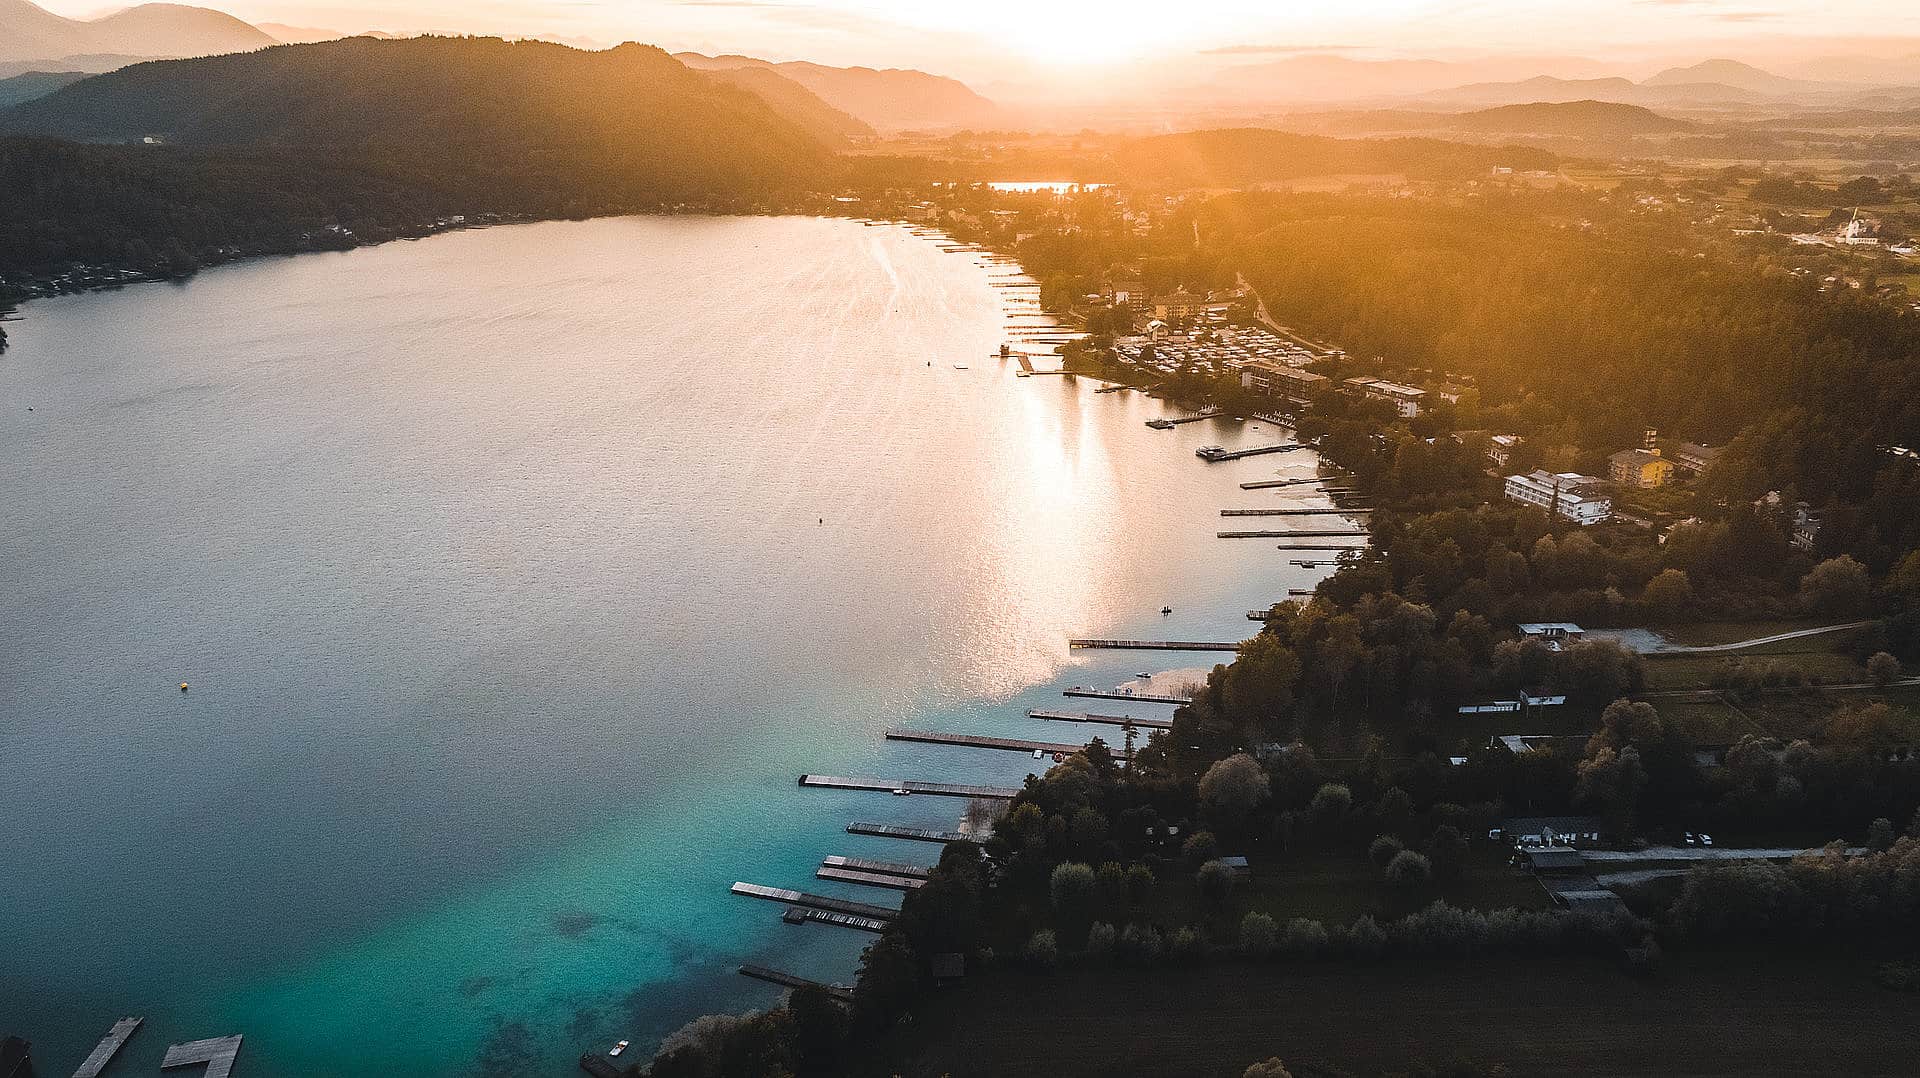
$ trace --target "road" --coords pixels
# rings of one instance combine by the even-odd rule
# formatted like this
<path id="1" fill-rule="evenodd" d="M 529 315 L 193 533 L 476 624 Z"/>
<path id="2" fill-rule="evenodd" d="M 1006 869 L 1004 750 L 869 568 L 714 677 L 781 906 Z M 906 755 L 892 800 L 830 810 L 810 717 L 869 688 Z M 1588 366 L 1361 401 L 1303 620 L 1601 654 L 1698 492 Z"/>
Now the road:
<path id="1" fill-rule="evenodd" d="M 1272 317 L 1262 297 L 1249 283 L 1243 274 L 1237 274 L 1236 278 L 1239 286 L 1246 289 L 1255 299 L 1256 307 L 1255 311 L 1257 319 L 1269 330 L 1304 347 L 1320 352 L 1330 351 L 1330 346 L 1304 338 L 1287 327 L 1280 324 Z"/>
<path id="2" fill-rule="evenodd" d="M 1654 631 L 1641 628 L 1617 630 L 1591 630 L 1586 634 L 1588 638 L 1613 640 L 1641 654 L 1656 655 L 1724 653 L 1780 642 L 1858 628 L 1872 623 L 1868 619 L 1798 630 L 1721 644 L 1688 646 L 1674 644 Z"/>

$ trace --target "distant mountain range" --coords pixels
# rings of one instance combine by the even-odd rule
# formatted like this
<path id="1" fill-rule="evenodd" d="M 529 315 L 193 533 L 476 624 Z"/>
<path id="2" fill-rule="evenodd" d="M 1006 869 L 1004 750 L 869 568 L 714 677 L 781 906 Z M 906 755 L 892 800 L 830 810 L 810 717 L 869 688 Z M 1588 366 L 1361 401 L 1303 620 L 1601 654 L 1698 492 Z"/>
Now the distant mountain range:
<path id="1" fill-rule="evenodd" d="M 805 88 L 828 105 L 855 118 L 884 135 L 910 131 L 948 131 L 966 128 L 990 129 L 1008 122 L 1001 108 L 956 80 L 915 70 L 830 67 L 807 62 L 773 62 L 737 55 L 710 56 L 685 51 L 674 56 L 692 69 L 707 71 L 769 70 Z"/>
<path id="2" fill-rule="evenodd" d="M 788 187 L 827 164 L 830 155 L 816 138 L 755 95 L 687 69 L 659 49 L 634 44 L 592 53 L 545 42 L 426 37 L 401 40 L 356 38 L 195 59 L 147 62 L 86 79 L 0 113 L 0 134 L 48 135 L 81 141 L 132 141 L 147 137 L 204 149 L 272 150 L 291 159 L 349 163 L 486 202 L 490 209 L 632 203 L 650 198 L 736 196 Z"/>
<path id="3" fill-rule="evenodd" d="M 868 123 L 834 107 L 800 84 L 768 67 L 741 67 L 706 70 L 699 72 L 704 76 L 747 91 L 760 98 L 781 115 L 800 126 L 822 142 L 831 145 L 875 137 L 876 131 Z"/>
<path id="4" fill-rule="evenodd" d="M 34 71 L 0 79 L 0 109 L 26 101 L 42 97 L 88 76 L 83 72 L 46 72 Z"/>
<path id="5" fill-rule="evenodd" d="M 26 0 L 0 0 L 0 62 L 42 60 L 91 54 L 115 54 L 138 57 L 203 55 L 244 51 L 275 44 L 275 39 L 241 20 L 211 9 L 159 3 L 137 5 L 96 19 L 80 20 L 56 15 Z"/>

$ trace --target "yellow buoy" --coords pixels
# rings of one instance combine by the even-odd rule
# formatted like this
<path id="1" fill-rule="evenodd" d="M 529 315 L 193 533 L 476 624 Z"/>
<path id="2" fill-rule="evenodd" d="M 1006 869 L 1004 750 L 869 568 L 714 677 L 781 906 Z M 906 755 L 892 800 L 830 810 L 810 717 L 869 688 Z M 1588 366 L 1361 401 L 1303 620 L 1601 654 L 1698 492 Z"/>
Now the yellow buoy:
<path id="1" fill-rule="evenodd" d="M 181 692 L 184 693 L 188 692 L 189 688 L 189 684 L 186 682 L 182 682 L 179 687 Z"/>

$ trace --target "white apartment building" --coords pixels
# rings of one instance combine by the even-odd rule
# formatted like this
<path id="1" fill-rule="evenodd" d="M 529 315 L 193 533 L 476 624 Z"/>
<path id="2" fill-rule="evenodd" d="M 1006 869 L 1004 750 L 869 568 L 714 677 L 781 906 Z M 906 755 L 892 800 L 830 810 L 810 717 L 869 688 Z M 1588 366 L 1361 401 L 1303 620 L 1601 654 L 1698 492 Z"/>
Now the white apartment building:
<path id="1" fill-rule="evenodd" d="M 1612 502 L 1602 485 L 1602 480 L 1577 473 L 1552 473 L 1541 469 L 1527 474 L 1510 476 L 1506 479 L 1505 496 L 1510 500 L 1539 507 L 1583 526 L 1601 523 L 1610 518 Z"/>

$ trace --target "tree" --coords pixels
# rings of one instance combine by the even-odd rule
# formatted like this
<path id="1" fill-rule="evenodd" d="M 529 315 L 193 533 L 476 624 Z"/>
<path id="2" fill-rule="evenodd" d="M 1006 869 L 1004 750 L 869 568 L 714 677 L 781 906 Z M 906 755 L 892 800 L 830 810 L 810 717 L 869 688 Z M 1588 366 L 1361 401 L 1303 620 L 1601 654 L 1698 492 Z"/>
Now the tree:
<path id="1" fill-rule="evenodd" d="M 1319 822 L 1326 824 L 1334 823 L 1344 818 L 1351 809 L 1353 799 L 1350 787 L 1340 784 L 1328 783 L 1322 785 L 1316 792 L 1309 806 L 1309 813 Z"/>
<path id="2" fill-rule="evenodd" d="M 1404 848 L 1404 844 L 1395 836 L 1382 834 L 1376 837 L 1369 845 L 1368 856 L 1375 866 L 1383 870 Z"/>
<path id="3" fill-rule="evenodd" d="M 1270 796 L 1270 784 L 1267 774 L 1251 756 L 1243 753 L 1228 757 L 1213 764 L 1201 779 L 1198 788 L 1199 797 L 1210 818 L 1218 825 L 1229 828 L 1243 825 L 1249 814 Z"/>
<path id="4" fill-rule="evenodd" d="M 1029 966 L 1042 971 L 1051 971 L 1058 966 L 1060 956 L 1056 936 L 1052 930 L 1042 929 L 1031 934 L 1023 950 L 1023 958 Z"/>
<path id="5" fill-rule="evenodd" d="M 1866 669 L 1869 679 L 1874 685 L 1884 688 L 1899 678 L 1902 672 L 1901 664 L 1897 658 L 1888 652 L 1880 651 L 1871 656 L 1867 662 Z"/>
<path id="6" fill-rule="evenodd" d="M 1125 883 L 1128 904 L 1135 909 L 1143 906 L 1151 896 L 1155 880 L 1152 870 L 1146 866 L 1137 864 L 1129 867 L 1126 874 Z"/>
<path id="7" fill-rule="evenodd" d="M 1603 748 L 1579 763 L 1574 799 L 1598 806 L 1610 832 L 1623 836 L 1631 834 L 1639 798 L 1649 779 L 1637 748 L 1630 745 L 1622 749 Z"/>
<path id="8" fill-rule="evenodd" d="M 1189 865 L 1198 866 L 1219 857 L 1219 843 L 1211 831 L 1199 831 L 1190 836 L 1184 843 L 1182 849 L 1183 858 Z"/>
<path id="9" fill-rule="evenodd" d="M 1801 579 L 1798 599 L 1808 611 L 1831 616 L 1846 616 L 1863 612 L 1872 593 L 1872 583 L 1866 567 L 1849 555 L 1842 555 L 1819 563 Z"/>
<path id="10" fill-rule="evenodd" d="M 1088 864 L 1077 862 L 1067 862 L 1056 866 L 1050 875 L 1050 894 L 1053 907 L 1065 921 L 1076 921 L 1091 915 L 1097 884 L 1095 872 Z"/>
<path id="11" fill-rule="evenodd" d="M 1389 885 L 1402 890 L 1413 890 L 1424 886 L 1432 879 L 1432 867 L 1428 858 L 1414 851 L 1402 850 L 1389 862 L 1384 871 L 1384 878 Z"/>
<path id="12" fill-rule="evenodd" d="M 1882 817 L 1874 819 L 1869 827 L 1865 844 L 1872 852 L 1883 852 L 1891 848 L 1896 840 L 1896 835 L 1891 819 Z"/>
<path id="13" fill-rule="evenodd" d="M 1687 613 L 1695 601 L 1694 589 L 1686 572 L 1675 567 L 1663 571 L 1648 581 L 1643 591 L 1642 598 L 1652 614 L 1662 620 L 1673 620 Z"/>
<path id="14" fill-rule="evenodd" d="M 1196 875 L 1196 884 L 1202 896 L 1210 902 L 1218 906 L 1224 906 L 1231 894 L 1235 880 L 1234 874 L 1231 868 L 1219 860 L 1210 860 L 1201 866 Z"/>
<path id="15" fill-rule="evenodd" d="M 1264 1060 L 1256 1062 L 1248 1066 L 1244 1072 L 1242 1078 L 1293 1078 L 1292 1074 L 1279 1057 L 1270 1057 Z"/>
<path id="16" fill-rule="evenodd" d="M 1468 853 L 1468 843 L 1457 828 L 1450 824 L 1444 824 L 1437 827 L 1424 846 L 1435 875 L 1442 879 L 1456 879 L 1463 869 Z"/>
<path id="17" fill-rule="evenodd" d="M 1104 922 L 1094 922 L 1089 928 L 1086 944 L 1086 953 L 1090 958 L 1103 959 L 1111 956 L 1115 948 L 1117 937 L 1116 929 L 1112 924 Z"/>
<path id="18" fill-rule="evenodd" d="M 1270 915 L 1257 911 L 1250 911 L 1242 919 L 1238 933 L 1238 944 L 1241 951 L 1248 956 L 1258 958 L 1271 954 L 1277 942 L 1277 924 Z"/>
<path id="19" fill-rule="evenodd" d="M 821 985 L 808 984 L 794 989 L 788 997 L 786 1008 L 791 1014 L 794 1044 L 800 1075 L 826 1075 L 838 1072 L 838 1058 L 849 1033 L 846 1011 Z"/>

